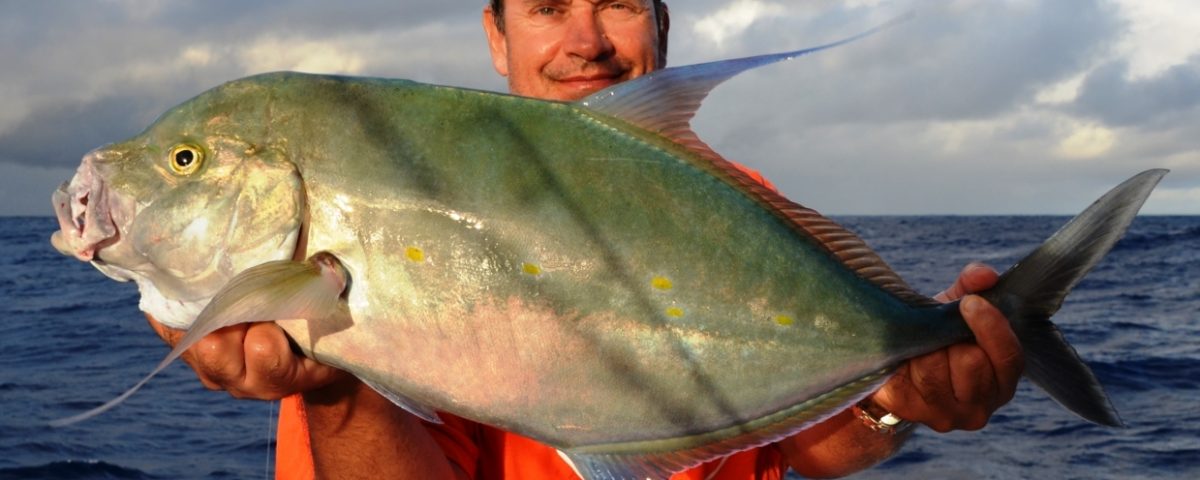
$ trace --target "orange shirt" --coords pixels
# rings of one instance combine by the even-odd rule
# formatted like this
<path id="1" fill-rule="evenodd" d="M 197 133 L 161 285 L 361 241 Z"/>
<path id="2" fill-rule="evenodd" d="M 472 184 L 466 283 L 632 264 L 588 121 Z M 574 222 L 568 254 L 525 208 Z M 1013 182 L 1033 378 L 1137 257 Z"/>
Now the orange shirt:
<path id="1" fill-rule="evenodd" d="M 426 425 L 432 437 L 440 445 L 450 461 L 456 464 L 472 478 L 479 480 L 553 480 L 577 478 L 570 466 L 562 460 L 555 449 L 525 437 L 442 413 L 441 418 L 445 423 L 441 425 Z M 770 445 L 742 452 L 706 463 L 672 476 L 670 480 L 781 480 L 786 472 L 785 460 L 776 446 Z"/>
<path id="2" fill-rule="evenodd" d="M 444 425 L 426 424 L 427 429 L 451 462 L 455 463 L 472 478 L 479 480 L 554 480 L 575 478 L 574 471 L 559 456 L 555 449 L 519 435 L 443 413 Z M 303 399 L 298 393 L 281 399 L 276 449 L 276 480 L 311 480 L 315 475 Z M 703 464 L 672 476 L 670 480 L 781 480 L 787 469 L 785 458 L 775 445 L 768 445 L 735 454 Z M 757 172 L 736 164 L 731 164 L 754 180 L 775 191 L 774 186 Z"/>

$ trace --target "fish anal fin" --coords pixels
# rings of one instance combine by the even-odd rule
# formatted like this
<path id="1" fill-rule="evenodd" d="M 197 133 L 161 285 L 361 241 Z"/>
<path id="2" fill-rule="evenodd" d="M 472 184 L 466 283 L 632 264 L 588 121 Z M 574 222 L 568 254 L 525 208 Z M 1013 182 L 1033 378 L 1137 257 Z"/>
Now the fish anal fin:
<path id="1" fill-rule="evenodd" d="M 443 423 L 434 410 L 401 394 L 393 392 L 378 382 L 367 379 L 360 378 L 358 379 L 364 383 L 377 393 L 408 412 L 430 423 L 439 424 Z"/>
<path id="2" fill-rule="evenodd" d="M 675 473 L 718 458 L 781 440 L 823 421 L 844 410 L 879 388 L 891 375 L 893 369 L 887 368 L 870 374 L 803 402 L 770 415 L 728 428 L 691 437 L 578 447 L 560 451 L 584 480 L 625 480 L 666 479 Z"/>

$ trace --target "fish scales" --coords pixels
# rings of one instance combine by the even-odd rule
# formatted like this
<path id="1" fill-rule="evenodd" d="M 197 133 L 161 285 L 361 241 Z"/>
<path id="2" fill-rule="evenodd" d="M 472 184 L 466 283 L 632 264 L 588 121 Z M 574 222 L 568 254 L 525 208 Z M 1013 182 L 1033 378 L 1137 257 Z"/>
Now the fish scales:
<path id="1" fill-rule="evenodd" d="M 351 370 L 368 370 L 380 380 L 429 405 L 467 404 L 464 414 L 561 444 L 578 445 L 681 436 L 730 426 L 771 413 L 897 361 L 877 333 L 895 307 L 879 289 L 862 289 L 861 280 L 803 239 L 748 195 L 707 172 L 692 152 L 575 106 L 400 82 L 368 82 L 291 75 L 256 79 L 275 101 L 270 111 L 306 123 L 333 124 L 335 119 L 358 119 L 363 125 L 341 122 L 337 135 L 294 135 L 278 121 L 272 131 L 305 152 L 336 152 L 337 158 L 307 156 L 298 166 L 311 191 L 310 251 L 331 251 L 346 263 L 365 298 L 350 297 L 354 306 L 355 327 L 320 339 L 312 348 L 316 357 Z M 927 325 L 914 328 L 913 340 L 929 350 L 963 336 L 929 339 Z M 402 255 L 407 248 L 420 248 L 426 257 L 417 263 Z M 388 148 L 378 148 L 371 130 L 386 130 Z M 356 191 L 348 205 L 328 201 L 348 191 Z M 799 325 L 782 326 L 773 319 L 782 315 L 799 319 Z M 362 359 L 347 360 L 338 353 L 357 348 Z M 670 289 L 652 287 L 654 278 L 670 278 Z M 289 97 L 305 114 L 286 114 Z M 522 271 L 523 264 L 539 265 L 538 276 Z M 288 331 L 301 340 L 307 335 L 288 325 Z M 693 405 L 692 398 L 713 399 L 705 405 Z M 360 102 L 344 101 L 348 89 Z"/>

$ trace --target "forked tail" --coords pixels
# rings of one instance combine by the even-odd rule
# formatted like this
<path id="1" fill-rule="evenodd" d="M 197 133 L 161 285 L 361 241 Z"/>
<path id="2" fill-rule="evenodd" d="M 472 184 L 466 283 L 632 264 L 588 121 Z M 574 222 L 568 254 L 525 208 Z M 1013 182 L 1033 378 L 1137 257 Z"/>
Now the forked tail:
<path id="1" fill-rule="evenodd" d="M 1090 421 L 1107 426 L 1124 426 L 1095 376 L 1049 319 L 1060 307 L 1065 296 L 1099 261 L 1123 235 L 1147 197 L 1168 170 L 1158 169 L 1142 172 L 1111 190 L 1063 227 L 1042 245 L 1003 274 L 995 287 L 981 294 L 1006 315 L 1022 345 L 1026 361 L 1025 375 L 1065 408 Z"/>

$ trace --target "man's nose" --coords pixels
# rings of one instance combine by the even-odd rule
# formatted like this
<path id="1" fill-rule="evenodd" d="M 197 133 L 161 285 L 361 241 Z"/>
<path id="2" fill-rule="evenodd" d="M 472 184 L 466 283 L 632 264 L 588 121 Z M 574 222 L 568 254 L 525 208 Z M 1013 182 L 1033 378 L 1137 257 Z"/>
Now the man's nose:
<path id="1" fill-rule="evenodd" d="M 579 57 L 585 60 L 590 61 L 605 58 L 611 55 L 614 49 L 613 45 L 605 34 L 605 28 L 601 20 L 595 12 L 587 11 L 571 15 L 570 23 L 565 41 L 565 50 L 568 55 Z"/>

